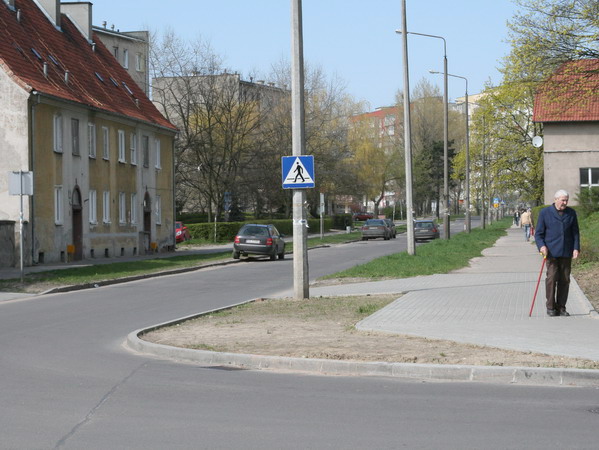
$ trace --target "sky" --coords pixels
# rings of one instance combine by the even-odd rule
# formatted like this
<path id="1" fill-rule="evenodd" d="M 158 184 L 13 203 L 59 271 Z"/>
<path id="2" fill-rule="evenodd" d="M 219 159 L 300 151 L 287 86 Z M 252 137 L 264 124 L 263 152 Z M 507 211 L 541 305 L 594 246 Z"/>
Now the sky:
<path id="1" fill-rule="evenodd" d="M 187 42 L 199 38 L 210 42 L 214 51 L 223 57 L 225 66 L 249 80 L 249 73 L 269 74 L 272 64 L 291 60 L 291 0 L 124 0 L 96 0 L 93 4 L 93 25 L 101 26 L 105 20 L 109 28 L 113 25 L 120 31 L 148 30 L 160 33 L 170 29 Z M 346 91 L 358 101 L 368 101 L 369 110 L 394 104 L 396 91 L 403 88 L 402 37 L 394 31 L 401 29 L 401 0 L 302 0 L 304 59 L 307 65 L 320 66 L 328 76 L 338 78 L 344 83 Z M 468 94 L 481 92 L 487 82 L 498 84 L 502 80 L 498 69 L 502 60 L 509 52 L 507 23 L 517 9 L 512 0 L 407 0 L 407 31 L 445 37 L 447 45 L 448 73 L 468 78 Z M 411 91 L 423 78 L 443 89 L 443 76 L 430 74 L 429 70 L 443 71 L 443 40 L 410 34 L 408 41 L 410 84 Z M 464 80 L 450 77 L 448 91 L 449 101 L 463 96 L 466 89 Z"/>

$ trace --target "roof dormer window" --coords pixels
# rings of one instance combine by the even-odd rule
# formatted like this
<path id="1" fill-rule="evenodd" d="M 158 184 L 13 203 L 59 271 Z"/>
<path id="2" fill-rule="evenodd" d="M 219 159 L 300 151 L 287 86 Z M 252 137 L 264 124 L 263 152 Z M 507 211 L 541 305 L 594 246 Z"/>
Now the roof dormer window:
<path id="1" fill-rule="evenodd" d="M 58 61 L 52 54 L 48 54 L 48 58 L 57 66 L 59 66 L 59 62 Z"/>
<path id="2" fill-rule="evenodd" d="M 104 80 L 102 76 L 97 72 L 95 72 L 96 77 L 103 83 L 104 83 Z"/>
<path id="3" fill-rule="evenodd" d="M 131 95 L 133 95 L 133 93 L 125 82 L 122 82 L 122 84 L 125 88 L 127 92 Z"/>
<path id="4" fill-rule="evenodd" d="M 32 53 L 40 60 L 42 60 L 42 58 L 40 54 L 39 54 L 35 48 L 31 48 Z"/>

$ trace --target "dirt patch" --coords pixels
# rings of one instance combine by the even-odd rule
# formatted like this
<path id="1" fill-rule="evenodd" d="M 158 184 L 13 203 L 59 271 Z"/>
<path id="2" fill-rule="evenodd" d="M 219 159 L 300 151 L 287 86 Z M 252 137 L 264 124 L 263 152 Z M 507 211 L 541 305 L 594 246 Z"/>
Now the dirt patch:
<path id="1" fill-rule="evenodd" d="M 583 266 L 575 266 L 573 269 L 573 275 L 580 287 L 595 309 L 595 310 L 599 311 L 599 263 L 594 263 L 592 264 L 587 264 Z"/>
<path id="2" fill-rule="evenodd" d="M 279 299 L 263 300 L 198 318 L 175 326 L 159 329 L 141 337 L 151 342 L 187 348 L 227 352 L 307 358 L 319 358 L 340 360 L 479 365 L 575 368 L 588 368 L 599 369 L 599 362 L 534 353 L 513 351 L 403 335 L 357 331 L 354 326 L 359 321 L 400 296 L 375 295 L 369 296 L 314 298 L 307 300 Z"/>

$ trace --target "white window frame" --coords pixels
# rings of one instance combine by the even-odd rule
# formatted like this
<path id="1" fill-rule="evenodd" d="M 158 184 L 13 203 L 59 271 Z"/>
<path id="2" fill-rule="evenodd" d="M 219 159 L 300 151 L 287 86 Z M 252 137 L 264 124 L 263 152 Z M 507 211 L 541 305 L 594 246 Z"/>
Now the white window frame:
<path id="1" fill-rule="evenodd" d="M 125 69 L 129 69 L 129 53 L 128 49 L 123 49 L 123 66 Z"/>
<path id="2" fill-rule="evenodd" d="M 88 122 L 88 156 L 95 159 L 96 157 L 97 148 L 96 135 L 96 128 L 95 124 L 90 122 L 89 124 Z"/>
<path id="3" fill-rule="evenodd" d="M 61 114 L 55 114 L 53 118 L 53 151 L 59 153 L 63 153 L 64 134 L 63 125 L 63 118 Z"/>
<path id="4" fill-rule="evenodd" d="M 89 199 L 88 203 L 89 207 L 89 223 L 93 225 L 97 225 L 97 191 L 95 190 L 90 190 L 89 193 Z"/>
<path id="5" fill-rule="evenodd" d="M 593 183 L 592 176 L 592 171 L 593 169 L 597 170 L 597 167 L 581 167 L 580 170 L 587 170 L 588 172 L 588 183 L 580 184 L 580 187 L 590 188 L 595 187 L 599 187 L 599 183 Z"/>
<path id="6" fill-rule="evenodd" d="M 161 225 L 161 199 L 160 195 L 156 195 L 155 200 L 155 212 L 156 218 L 155 216 L 156 222 L 155 220 L 156 225 Z"/>
<path id="7" fill-rule="evenodd" d="M 155 167 L 157 169 L 161 169 L 161 142 L 158 138 L 154 140 L 155 146 L 155 158 L 156 156 Z"/>
<path id="8" fill-rule="evenodd" d="M 108 160 L 110 159 L 110 135 L 108 127 L 103 126 L 102 128 L 103 142 L 103 159 Z"/>
<path id="9" fill-rule="evenodd" d="M 63 187 L 60 185 L 54 187 L 54 213 L 55 225 L 63 225 L 64 217 L 64 206 L 63 191 Z"/>
<path id="10" fill-rule="evenodd" d="M 126 131 L 118 129 L 118 162 L 123 163 L 127 162 L 126 161 L 126 155 L 125 136 L 125 132 Z"/>
<path id="11" fill-rule="evenodd" d="M 111 223 L 110 214 L 110 191 L 104 191 L 103 194 L 103 223 L 107 224 Z"/>
<path id="12" fill-rule="evenodd" d="M 141 72 L 144 71 L 143 62 L 143 57 L 142 53 L 136 53 L 135 67 L 137 72 Z"/>
<path id="13" fill-rule="evenodd" d="M 130 155 L 131 161 L 130 161 L 132 165 L 137 165 L 137 135 L 134 131 L 130 136 Z"/>
<path id="14" fill-rule="evenodd" d="M 137 224 L 137 214 L 138 209 L 137 200 L 137 193 L 133 193 L 131 194 L 130 213 L 130 223 L 133 224 Z"/>
<path id="15" fill-rule="evenodd" d="M 119 224 L 124 225 L 122 224 L 126 224 L 126 196 L 124 192 L 119 192 Z"/>

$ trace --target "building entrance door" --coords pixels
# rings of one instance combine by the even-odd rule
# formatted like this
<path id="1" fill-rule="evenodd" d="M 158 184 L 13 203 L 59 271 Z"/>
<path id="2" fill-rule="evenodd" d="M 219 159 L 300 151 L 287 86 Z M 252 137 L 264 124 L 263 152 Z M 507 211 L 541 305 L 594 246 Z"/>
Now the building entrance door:
<path id="1" fill-rule="evenodd" d="M 150 252 L 151 232 L 151 218 L 152 208 L 150 195 L 146 192 L 144 197 L 143 208 L 143 228 L 144 240 L 143 245 L 146 253 Z"/>
<path id="2" fill-rule="evenodd" d="M 72 223 L 73 237 L 72 235 L 74 250 L 73 259 L 77 261 L 82 260 L 83 256 L 83 229 L 81 192 L 77 186 L 72 193 Z"/>

